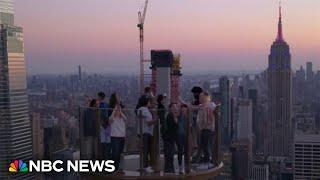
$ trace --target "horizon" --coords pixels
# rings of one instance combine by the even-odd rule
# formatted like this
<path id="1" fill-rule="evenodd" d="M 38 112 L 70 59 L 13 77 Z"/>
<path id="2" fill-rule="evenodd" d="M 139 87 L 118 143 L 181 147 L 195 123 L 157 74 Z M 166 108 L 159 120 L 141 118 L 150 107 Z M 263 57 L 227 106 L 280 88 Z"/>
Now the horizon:
<path id="1" fill-rule="evenodd" d="M 0 179 L 167 179 L 280 179 L 320 179 L 320 33 L 320 12 L 320 0 L 247 0 L 243 1 L 185 0 L 181 1 L 163 0 L 0 0 L 0 49 L 1 55 L 0 70 L 1 74 L 0 95 Z"/>
<path id="2" fill-rule="evenodd" d="M 16 24 L 24 29 L 25 51 L 29 74 L 63 74 L 75 72 L 78 65 L 82 65 L 83 71 L 90 73 L 123 74 L 138 74 L 139 62 L 139 47 L 137 23 L 137 13 L 144 2 L 125 0 L 121 1 L 111 0 L 107 1 L 97 0 L 86 1 L 78 0 L 75 7 L 74 1 L 66 1 L 58 0 L 52 1 L 32 0 L 15 1 L 15 14 Z M 278 1 L 259 1 L 249 0 L 245 2 L 235 2 L 230 0 L 218 2 L 206 0 L 199 2 L 192 0 L 187 0 L 183 3 L 166 0 L 160 1 L 151 1 L 148 9 L 145 28 L 145 58 L 150 60 L 150 49 L 170 49 L 175 53 L 180 53 L 182 57 L 182 71 L 187 74 L 192 73 L 203 73 L 210 72 L 214 73 L 227 72 L 261 72 L 267 68 L 268 58 L 271 44 L 276 39 L 278 15 Z M 284 37 L 290 46 L 292 57 L 292 70 L 297 69 L 307 61 L 313 62 L 315 70 L 320 68 L 320 53 L 318 49 L 320 45 L 320 36 L 316 32 L 320 30 L 320 23 L 313 20 L 319 18 L 316 8 L 320 6 L 320 2 L 315 0 L 303 2 L 296 0 L 282 2 L 282 9 Z M 194 61 L 198 63 L 194 68 Z"/>

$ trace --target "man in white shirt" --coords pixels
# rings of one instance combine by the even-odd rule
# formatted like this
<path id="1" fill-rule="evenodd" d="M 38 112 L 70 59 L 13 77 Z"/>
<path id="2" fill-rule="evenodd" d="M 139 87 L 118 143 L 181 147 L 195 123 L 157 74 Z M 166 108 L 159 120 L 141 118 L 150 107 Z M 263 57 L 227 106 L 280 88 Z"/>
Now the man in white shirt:
<path id="1" fill-rule="evenodd" d="M 157 120 L 153 120 L 153 118 L 152 114 L 149 109 L 150 105 L 150 98 L 149 98 L 146 97 L 141 99 L 141 106 L 138 110 L 138 117 L 141 118 L 142 118 L 142 122 L 143 150 L 143 155 L 144 167 L 146 172 L 153 172 L 152 168 L 150 166 L 151 153 L 151 149 L 153 141 L 153 128 L 154 126 L 157 122 Z"/>

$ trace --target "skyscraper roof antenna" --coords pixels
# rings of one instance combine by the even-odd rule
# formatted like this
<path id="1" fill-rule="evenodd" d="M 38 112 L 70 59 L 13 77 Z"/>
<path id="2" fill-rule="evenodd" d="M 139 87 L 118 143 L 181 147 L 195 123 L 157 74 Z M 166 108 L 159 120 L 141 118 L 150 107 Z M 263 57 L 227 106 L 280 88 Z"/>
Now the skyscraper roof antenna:
<path id="1" fill-rule="evenodd" d="M 277 36 L 276 41 L 280 42 L 284 41 L 283 37 L 282 22 L 282 11 L 281 6 L 282 8 L 281 4 L 281 0 L 279 2 L 279 17 L 278 28 L 278 32 Z"/>
<path id="2" fill-rule="evenodd" d="M 279 2 L 279 17 L 282 18 L 281 5 L 281 0 Z"/>

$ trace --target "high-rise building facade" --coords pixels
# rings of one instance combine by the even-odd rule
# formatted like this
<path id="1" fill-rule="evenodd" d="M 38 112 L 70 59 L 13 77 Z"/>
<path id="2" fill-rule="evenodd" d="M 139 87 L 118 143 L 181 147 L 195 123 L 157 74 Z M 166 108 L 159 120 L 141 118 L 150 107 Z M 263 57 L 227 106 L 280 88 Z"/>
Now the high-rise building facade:
<path id="1" fill-rule="evenodd" d="M 267 117 L 268 123 L 266 128 L 267 132 L 266 141 L 266 146 L 264 150 L 267 156 L 273 156 L 288 157 L 292 155 L 291 149 L 293 140 L 292 127 L 292 83 L 291 60 L 291 56 L 289 46 L 283 38 L 282 27 L 281 6 L 279 12 L 278 35 L 271 47 L 271 52 L 269 56 L 269 63 L 267 71 L 268 100 L 268 110 Z"/>
<path id="2" fill-rule="evenodd" d="M 294 167 L 295 171 L 294 175 L 294 179 L 320 179 L 320 135 L 318 134 L 312 134 L 310 135 L 299 135 L 295 137 L 294 148 Z"/>
<path id="3" fill-rule="evenodd" d="M 0 24 L 6 24 L 13 25 L 14 23 L 14 18 L 13 1 L 11 0 L 0 0 Z"/>
<path id="4" fill-rule="evenodd" d="M 171 89 L 170 96 L 171 94 L 170 101 L 173 103 L 178 103 L 180 95 L 180 84 L 181 82 L 180 77 L 182 76 L 181 71 L 181 58 L 180 54 L 176 54 L 178 55 L 174 55 L 173 63 L 171 69 Z"/>
<path id="5" fill-rule="evenodd" d="M 230 112 L 231 106 L 231 99 L 230 94 L 231 96 L 230 86 L 230 82 L 227 76 L 222 76 L 219 80 L 219 87 L 221 95 L 221 103 L 222 101 L 221 110 L 221 120 L 223 128 L 222 133 L 222 142 L 224 145 L 228 145 L 230 143 L 231 139 L 231 116 Z"/>
<path id="6" fill-rule="evenodd" d="M 40 113 L 33 113 L 31 114 L 32 130 L 33 150 L 33 158 L 36 159 L 43 159 L 44 152 L 43 135 L 43 129 L 41 126 L 41 118 Z"/>
<path id="7" fill-rule="evenodd" d="M 296 71 L 296 77 L 298 81 L 305 81 L 306 79 L 306 74 L 304 69 L 303 66 L 300 66 L 300 69 Z"/>
<path id="8" fill-rule="evenodd" d="M 304 66 L 300 66 L 300 69 L 296 71 L 295 76 L 293 78 L 293 83 L 292 85 L 293 89 L 293 93 L 292 95 L 294 104 L 295 103 L 304 102 L 306 98 L 306 96 L 307 88 L 302 88 L 300 87 L 305 87 L 307 85 L 306 80 L 306 73 L 304 68 L 302 67 Z"/>
<path id="9" fill-rule="evenodd" d="M 232 179 L 250 179 L 252 162 L 252 157 L 251 143 L 247 140 L 233 140 L 230 147 L 230 150 L 232 154 Z"/>
<path id="10" fill-rule="evenodd" d="M 268 164 L 254 164 L 252 167 L 252 180 L 269 180 L 269 168 Z"/>
<path id="11" fill-rule="evenodd" d="M 312 62 L 307 62 L 306 65 L 306 80 L 308 81 L 312 81 L 314 76 L 313 70 L 313 66 Z"/>
<path id="12" fill-rule="evenodd" d="M 258 93 L 257 89 L 249 89 L 248 92 L 248 99 L 250 99 L 252 104 L 252 132 L 255 138 L 254 138 L 252 142 L 253 144 L 253 151 L 256 152 L 257 148 L 257 144 L 262 142 L 258 142 L 257 139 L 260 139 L 258 129 L 259 131 L 259 123 L 261 123 L 257 120 L 259 120 L 258 115 L 258 104 L 257 106 L 258 100 Z"/>
<path id="13" fill-rule="evenodd" d="M 181 71 L 181 58 L 180 54 L 176 54 L 174 55 L 171 50 L 152 50 L 151 53 L 151 70 L 152 70 L 150 87 L 154 95 L 165 94 L 167 95 L 167 103 L 177 103 L 180 95 L 180 88 L 181 82 L 180 77 L 182 76 Z"/>
<path id="14" fill-rule="evenodd" d="M 80 64 L 78 67 L 78 79 L 81 83 L 82 79 L 82 68 Z"/>
<path id="15" fill-rule="evenodd" d="M 244 139 L 248 140 L 252 145 L 252 105 L 251 100 L 247 99 L 237 99 L 237 117 L 238 117 L 236 125 L 237 127 L 236 133 L 237 135 L 237 139 Z"/>
<path id="16" fill-rule="evenodd" d="M 317 101 L 315 99 L 315 94 L 317 91 L 315 89 L 314 74 L 313 70 L 313 66 L 312 62 L 307 62 L 306 65 L 306 80 L 305 87 L 302 89 L 305 89 L 305 103 L 310 104 Z"/>
<path id="17" fill-rule="evenodd" d="M 151 53 L 151 63 L 152 75 L 151 88 L 154 94 L 155 95 L 162 94 L 166 94 L 169 99 L 168 103 L 169 101 L 170 103 L 171 91 L 171 73 L 172 65 L 174 60 L 174 56 L 171 50 L 152 50 Z"/>
<path id="18" fill-rule="evenodd" d="M 14 179 L 26 179 L 30 178 L 31 174 L 15 174 L 17 175 L 8 174 L 8 167 L 12 160 L 27 160 L 32 159 L 32 142 L 31 125 L 29 116 L 26 77 L 26 68 L 24 54 L 24 44 L 22 28 L 14 25 L 13 12 L 13 5 L 12 0 L 1 0 L 0 3 L 0 73 L 0 149 L 0 179 L 7 179 L 8 177 Z"/>
<path id="19" fill-rule="evenodd" d="M 312 132 L 316 130 L 316 123 L 315 119 L 316 119 L 314 114 L 313 113 L 305 112 L 296 112 L 294 115 L 293 120 L 294 118 L 295 135 L 298 134 L 303 134 Z"/>

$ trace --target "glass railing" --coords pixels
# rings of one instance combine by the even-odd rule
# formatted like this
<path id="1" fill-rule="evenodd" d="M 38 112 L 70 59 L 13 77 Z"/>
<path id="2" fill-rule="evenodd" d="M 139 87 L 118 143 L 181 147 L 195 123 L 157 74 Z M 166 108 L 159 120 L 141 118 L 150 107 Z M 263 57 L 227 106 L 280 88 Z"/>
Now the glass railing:
<path id="1" fill-rule="evenodd" d="M 169 133 L 169 129 L 163 128 L 167 125 L 165 120 L 168 115 L 168 110 L 154 109 L 149 109 L 152 115 L 152 119 L 155 120 L 153 126 L 151 152 L 151 165 L 153 169 L 159 172 L 163 171 L 164 157 L 164 153 L 166 149 L 164 139 L 171 139 L 175 144 L 175 164 L 177 165 L 177 158 L 180 162 L 179 154 L 184 156 L 183 164 L 185 175 L 204 164 L 208 164 L 205 169 L 216 168 L 220 163 L 220 145 L 219 110 L 213 111 L 213 121 L 208 120 L 207 114 L 202 112 L 208 112 L 207 109 L 194 109 L 185 114 L 182 119 L 178 114 L 175 120 L 179 125 Z M 145 132 L 146 125 L 144 122 L 146 119 L 141 112 L 131 108 L 122 108 L 121 111 L 125 119 L 125 130 L 123 133 L 121 129 L 114 130 L 115 132 L 111 132 L 111 127 L 110 117 L 114 109 L 107 109 L 84 107 L 79 107 L 79 122 L 80 144 L 80 159 L 112 159 L 112 153 L 110 149 L 110 141 L 109 136 L 125 134 L 125 141 L 122 162 L 124 158 L 136 157 L 138 162 L 131 166 L 136 167 L 129 167 L 121 162 L 120 169 L 127 170 L 143 170 L 144 165 L 143 156 L 144 147 L 143 142 L 143 136 L 139 136 Z M 184 153 L 177 147 L 183 145 Z M 203 118 L 203 122 L 199 122 L 199 118 Z"/>
<path id="2" fill-rule="evenodd" d="M 109 118 L 107 117 L 111 116 L 113 110 L 111 109 L 94 108 L 84 107 L 79 107 L 79 116 L 80 124 L 79 122 L 80 136 L 80 151 L 81 157 L 86 156 L 87 153 L 85 147 L 86 142 L 83 140 L 93 137 L 95 142 L 99 144 L 104 143 L 110 143 L 110 139 L 104 139 L 104 136 L 108 136 L 110 132 L 110 123 L 108 123 Z M 138 126 L 137 121 L 138 121 L 134 109 L 121 109 L 122 113 L 126 116 L 125 123 L 125 135 L 126 133 L 125 141 L 124 154 L 133 154 L 139 152 L 139 139 L 137 135 L 137 130 Z M 102 153 L 100 151 L 103 149 L 98 148 L 98 153 L 94 153 L 95 158 L 98 158 L 102 156 Z M 109 131 L 107 132 L 101 132 L 103 131 Z"/>

